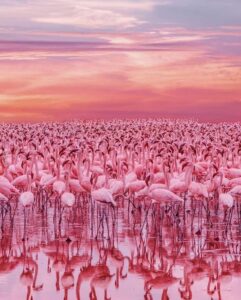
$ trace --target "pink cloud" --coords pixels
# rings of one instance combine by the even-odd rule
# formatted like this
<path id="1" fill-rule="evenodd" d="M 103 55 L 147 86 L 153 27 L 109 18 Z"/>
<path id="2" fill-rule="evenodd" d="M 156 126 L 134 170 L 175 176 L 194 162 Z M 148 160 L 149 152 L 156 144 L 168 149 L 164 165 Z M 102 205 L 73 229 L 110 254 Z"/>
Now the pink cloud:
<path id="1" fill-rule="evenodd" d="M 218 36 L 218 32 L 212 31 L 193 31 L 182 28 L 165 28 L 161 31 L 134 33 L 113 33 L 94 32 L 90 33 L 58 32 L 41 33 L 48 35 L 85 39 L 74 43 L 65 41 L 59 42 L 1 42 L 0 59 L 0 114 L 2 120 L 43 120 L 99 117 L 128 116 L 164 116 L 189 117 L 194 116 L 204 120 L 238 120 L 238 112 L 240 108 L 241 91 L 240 87 L 241 77 L 240 65 L 241 57 L 229 49 L 217 49 L 214 37 Z M 226 28 L 224 33 L 233 38 L 234 45 L 238 28 Z"/>

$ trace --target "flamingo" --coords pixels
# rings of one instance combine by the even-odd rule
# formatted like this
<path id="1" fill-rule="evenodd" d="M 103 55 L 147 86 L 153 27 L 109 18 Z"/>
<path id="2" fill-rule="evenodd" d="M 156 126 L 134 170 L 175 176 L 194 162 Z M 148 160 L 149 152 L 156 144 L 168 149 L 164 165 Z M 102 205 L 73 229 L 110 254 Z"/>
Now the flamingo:
<path id="1" fill-rule="evenodd" d="M 231 189 L 228 193 L 234 196 L 241 196 L 241 185 L 237 185 Z"/>
<path id="2" fill-rule="evenodd" d="M 113 196 L 110 190 L 106 188 L 99 188 L 101 189 L 94 190 L 91 192 L 91 196 L 93 200 L 94 201 L 103 203 L 107 204 L 111 204 L 112 206 L 116 207 L 117 205 L 116 201 L 113 198 Z"/>
<path id="3" fill-rule="evenodd" d="M 167 203 L 169 204 L 175 202 L 181 202 L 181 204 L 184 200 L 180 197 L 174 193 L 166 189 L 157 188 L 159 189 L 154 189 L 150 194 L 151 199 L 155 201 L 153 202 L 159 202 L 157 203 L 163 204 Z"/>
<path id="4" fill-rule="evenodd" d="M 14 194 L 19 194 L 19 190 L 11 183 L 9 181 L 6 177 L 2 176 L 0 176 L 0 191 L 1 193 L 6 195 L 7 196 L 11 196 L 9 195 L 16 193 Z"/>
<path id="5" fill-rule="evenodd" d="M 75 195 L 69 191 L 69 172 L 66 172 L 66 178 L 65 176 L 66 182 L 66 186 L 65 186 L 66 188 L 64 192 L 62 192 L 61 197 L 61 202 L 64 207 L 69 207 L 69 208 L 73 206 L 75 202 Z"/>
<path id="6" fill-rule="evenodd" d="M 189 195 L 190 195 L 195 198 L 197 197 L 201 197 L 208 198 L 208 193 L 207 186 L 205 184 L 198 182 L 192 181 L 189 186 L 188 189 L 188 191 Z"/>
<path id="7" fill-rule="evenodd" d="M 28 188 L 28 190 L 24 192 L 21 193 L 19 197 L 19 201 L 23 206 L 24 208 L 28 207 L 34 203 L 34 195 L 32 191 L 31 190 L 31 173 L 29 172 L 27 172 Z"/>

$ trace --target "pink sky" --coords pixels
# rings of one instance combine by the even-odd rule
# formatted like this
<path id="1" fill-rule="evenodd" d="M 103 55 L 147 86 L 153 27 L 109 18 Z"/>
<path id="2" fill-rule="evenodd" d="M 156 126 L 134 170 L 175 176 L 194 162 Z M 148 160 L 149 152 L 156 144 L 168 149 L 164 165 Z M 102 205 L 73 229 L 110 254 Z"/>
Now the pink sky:
<path id="1" fill-rule="evenodd" d="M 64 120 L 76 118 L 150 117 L 184 117 L 197 118 L 203 121 L 239 121 L 241 113 L 241 25 L 236 12 L 240 5 L 234 0 L 237 9 L 220 5 L 216 7 L 206 3 L 206 8 L 185 0 L 186 5 L 182 6 L 176 1 L 154 1 L 142 0 L 137 3 L 130 0 L 120 2 L 106 1 L 104 5 L 97 1 L 60 0 L 57 5 L 56 0 L 42 1 L 23 1 L 13 0 L 10 6 L 9 0 L 0 4 L 0 113 L 1 121 L 23 121 Z M 196 19 L 190 14 L 196 9 L 200 14 Z M 215 16 L 215 8 L 220 15 Z M 208 15 L 213 10 L 214 15 Z"/>

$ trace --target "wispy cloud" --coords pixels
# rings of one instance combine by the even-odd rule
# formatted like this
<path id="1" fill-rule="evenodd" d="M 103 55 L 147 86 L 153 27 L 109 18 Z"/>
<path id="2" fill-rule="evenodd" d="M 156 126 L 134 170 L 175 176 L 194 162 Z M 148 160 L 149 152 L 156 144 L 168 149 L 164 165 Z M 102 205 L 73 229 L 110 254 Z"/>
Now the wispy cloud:
<path id="1" fill-rule="evenodd" d="M 0 6 L 0 15 L 2 19 L 1 23 L 5 22 L 5 24 L 9 24 L 9 16 L 11 25 L 22 22 L 27 27 L 35 23 L 39 23 L 54 24 L 79 27 L 85 29 L 92 29 L 101 28 L 105 29 L 116 28 L 128 28 L 143 24 L 147 20 L 143 20 L 140 16 L 141 13 L 150 11 L 157 5 L 164 5 L 170 1 L 162 1 L 154 2 L 150 0 L 131 1 L 125 0 L 120 2 L 107 0 L 103 2 L 99 1 L 71 0 L 53 0 L 43 1 L 37 0 L 35 1 L 15 1 L 17 2 L 7 4 L 7 1 Z M 14 21 L 14 16 L 16 17 Z"/>
<path id="2" fill-rule="evenodd" d="M 139 0 L 107 1 L 88 0 L 50 0 L 46 1 L 34 0 L 2 0 L 0 6 L 0 112 L 1 120 L 47 120 L 80 117 L 149 116 L 166 115 L 191 117 L 199 117 L 203 120 L 237 120 L 241 97 L 241 59 L 240 46 L 241 26 L 237 21 L 238 11 L 226 1 L 209 1 L 200 2 L 188 0 Z M 213 13 L 220 9 L 218 17 Z"/>

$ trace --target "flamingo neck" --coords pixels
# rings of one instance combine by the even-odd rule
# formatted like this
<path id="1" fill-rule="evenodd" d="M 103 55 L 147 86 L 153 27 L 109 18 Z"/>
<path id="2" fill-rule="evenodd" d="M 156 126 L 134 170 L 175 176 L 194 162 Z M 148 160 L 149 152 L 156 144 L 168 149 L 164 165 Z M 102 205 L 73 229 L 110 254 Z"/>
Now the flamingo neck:
<path id="1" fill-rule="evenodd" d="M 103 168 L 105 173 L 106 167 L 106 159 L 107 161 L 106 157 L 106 153 L 104 153 L 103 156 Z"/>
<path id="2" fill-rule="evenodd" d="M 39 178 L 39 171 L 37 162 L 36 155 L 34 157 L 34 163 L 35 167 L 36 177 Z"/>
<path id="3" fill-rule="evenodd" d="M 120 159 L 118 159 L 117 162 L 117 177 L 118 179 L 121 175 L 120 161 Z"/>
<path id="4" fill-rule="evenodd" d="M 166 167 L 164 164 L 163 169 L 164 175 L 166 184 L 169 189 L 170 184 L 169 175 L 166 169 Z"/>
<path id="5" fill-rule="evenodd" d="M 224 176 L 222 171 L 220 174 L 220 180 L 218 188 L 219 193 L 222 193 L 223 177 Z"/>
<path id="6" fill-rule="evenodd" d="M 66 191 L 69 192 L 70 191 L 69 180 L 69 175 L 70 177 L 69 173 L 69 171 L 66 175 L 66 180 L 65 178 L 66 184 Z"/>
<path id="7" fill-rule="evenodd" d="M 133 153 L 132 155 L 132 169 L 134 172 L 135 168 L 135 158 Z"/>
<path id="8" fill-rule="evenodd" d="M 30 191 L 31 191 L 31 186 L 32 180 L 31 179 L 31 175 L 28 171 L 27 173 L 27 182 L 28 186 L 27 184 L 27 190 Z"/>
<path id="9" fill-rule="evenodd" d="M 185 174 L 185 182 L 186 186 L 189 186 L 192 180 L 192 178 L 193 166 L 192 166 L 188 168 L 187 167 Z"/>
<path id="10" fill-rule="evenodd" d="M 87 163 L 87 177 L 89 177 L 90 169 L 90 161 L 88 158 Z"/>

